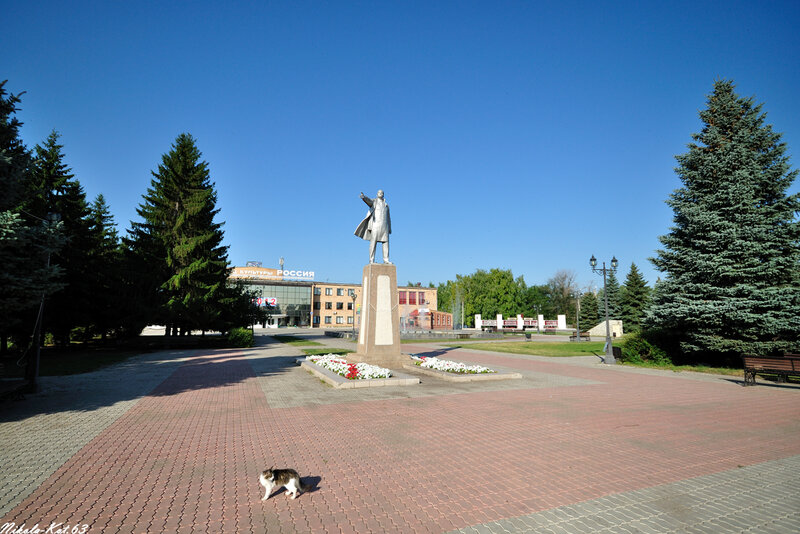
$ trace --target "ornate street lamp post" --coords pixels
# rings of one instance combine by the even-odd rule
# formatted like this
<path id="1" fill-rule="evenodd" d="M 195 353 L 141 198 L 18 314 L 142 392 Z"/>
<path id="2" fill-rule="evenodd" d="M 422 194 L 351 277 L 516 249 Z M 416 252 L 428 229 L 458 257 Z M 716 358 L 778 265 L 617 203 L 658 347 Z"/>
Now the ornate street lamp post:
<path id="1" fill-rule="evenodd" d="M 610 329 L 608 306 L 608 299 L 606 283 L 607 283 L 607 274 L 616 272 L 618 261 L 615 257 L 612 257 L 610 268 L 606 268 L 605 262 L 602 263 L 603 267 L 599 269 L 597 267 L 597 259 L 592 255 L 590 262 L 591 267 L 593 272 L 597 274 L 602 274 L 604 281 L 603 289 L 604 293 L 605 309 L 606 337 L 604 364 L 616 364 L 613 353 L 612 340 Z"/>
<path id="2" fill-rule="evenodd" d="M 580 291 L 575 291 L 574 296 L 576 300 L 576 342 L 580 342 L 581 340 L 580 315 L 581 303 L 581 295 Z"/>

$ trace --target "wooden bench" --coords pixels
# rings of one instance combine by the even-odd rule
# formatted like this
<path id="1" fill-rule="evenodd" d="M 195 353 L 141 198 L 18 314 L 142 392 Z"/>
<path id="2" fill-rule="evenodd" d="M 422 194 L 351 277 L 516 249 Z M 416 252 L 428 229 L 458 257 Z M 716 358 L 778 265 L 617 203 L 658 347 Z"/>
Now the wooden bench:
<path id="1" fill-rule="evenodd" d="M 590 336 L 589 332 L 581 332 L 580 335 L 580 339 L 583 340 L 590 341 Z M 569 336 L 570 341 L 575 341 L 577 338 L 577 332 L 572 332 L 574 333 Z"/>
<path id="2" fill-rule="evenodd" d="M 755 385 L 755 378 L 756 374 L 773 374 L 779 376 L 779 381 L 784 382 L 788 376 L 800 376 L 800 355 L 792 354 L 788 354 L 782 357 L 778 356 L 770 357 L 751 355 L 743 355 L 744 381 L 744 386 Z"/>

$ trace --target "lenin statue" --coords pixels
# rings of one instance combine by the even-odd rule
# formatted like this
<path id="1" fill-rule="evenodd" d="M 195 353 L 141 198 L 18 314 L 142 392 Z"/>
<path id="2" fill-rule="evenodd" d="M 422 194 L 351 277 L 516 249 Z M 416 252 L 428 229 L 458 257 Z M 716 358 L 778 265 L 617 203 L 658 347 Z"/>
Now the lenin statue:
<path id="1" fill-rule="evenodd" d="M 372 199 L 361 193 L 360 197 L 370 208 L 368 214 L 360 223 L 355 231 L 355 235 L 370 242 L 369 257 L 370 263 L 375 263 L 375 253 L 377 241 L 382 243 L 383 263 L 392 264 L 389 260 L 389 235 L 391 232 L 391 224 L 388 204 L 384 201 L 384 191 L 378 190 L 376 198 Z"/>

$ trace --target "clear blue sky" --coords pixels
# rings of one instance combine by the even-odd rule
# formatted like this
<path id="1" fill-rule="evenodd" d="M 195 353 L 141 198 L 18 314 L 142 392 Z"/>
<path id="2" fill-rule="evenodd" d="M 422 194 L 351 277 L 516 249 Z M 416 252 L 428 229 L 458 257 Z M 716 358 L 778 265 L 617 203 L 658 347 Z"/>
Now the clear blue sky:
<path id="1" fill-rule="evenodd" d="M 122 233 L 128 228 L 161 157 L 182 131 L 195 136 L 217 189 L 230 261 L 235 266 L 255 259 L 275 268 L 282 255 L 288 268 L 314 270 L 318 281 L 355 282 L 368 258 L 368 245 L 352 234 L 367 209 L 358 197 L 384 188 L 392 213 L 391 255 L 401 281 L 439 282 L 483 268 L 506 268 L 530 284 L 543 284 L 559 269 L 574 270 L 581 285 L 603 282 L 589 271 L 588 257 L 620 259 L 622 280 L 634 261 L 652 285 L 658 274 L 648 261 L 673 222 L 666 198 L 678 186 L 674 160 L 700 128 L 699 114 L 716 78 L 733 78 L 740 94 L 764 103 L 769 122 L 785 137 L 795 168 L 800 147 L 800 1 L 780 2 L 303 2 L 2 2 L 0 78 L 11 93 L 25 91 L 19 115 L 24 140 L 31 148 L 55 128 L 61 134 L 67 161 L 91 198 L 103 193 Z"/>

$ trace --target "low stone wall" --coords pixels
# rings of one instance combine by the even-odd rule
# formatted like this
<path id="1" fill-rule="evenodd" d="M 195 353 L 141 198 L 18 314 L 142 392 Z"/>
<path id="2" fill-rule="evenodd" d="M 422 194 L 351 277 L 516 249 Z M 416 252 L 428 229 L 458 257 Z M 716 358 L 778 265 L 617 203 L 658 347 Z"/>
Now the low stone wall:
<path id="1" fill-rule="evenodd" d="M 379 378 L 352 380 L 341 376 L 329 370 L 308 361 L 303 360 L 300 364 L 303 369 L 305 369 L 324 382 L 336 389 L 344 389 L 365 388 L 391 386 L 408 386 L 417 385 L 421 382 L 418 378 L 392 371 L 392 377 L 388 378 Z"/>
<path id="2" fill-rule="evenodd" d="M 421 367 L 414 364 L 405 364 L 404 369 L 417 372 L 446 381 L 455 382 L 492 381 L 511 379 L 522 379 L 521 373 L 506 373 L 502 372 L 488 373 L 454 373 Z"/>

